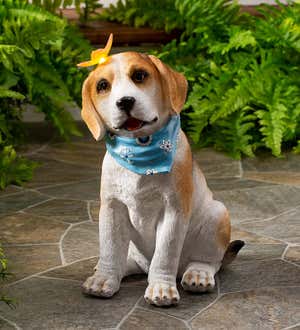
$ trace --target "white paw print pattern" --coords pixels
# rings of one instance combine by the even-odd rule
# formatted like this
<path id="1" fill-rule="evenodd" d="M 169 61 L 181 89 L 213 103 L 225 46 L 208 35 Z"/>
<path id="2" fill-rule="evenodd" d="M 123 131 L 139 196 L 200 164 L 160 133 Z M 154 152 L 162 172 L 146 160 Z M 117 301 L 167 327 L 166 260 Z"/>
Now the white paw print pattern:
<path id="1" fill-rule="evenodd" d="M 146 175 L 153 175 L 158 173 L 158 171 L 154 169 L 147 169 L 146 171 Z"/>
<path id="2" fill-rule="evenodd" d="M 130 148 L 124 147 L 120 150 L 120 156 L 122 159 L 126 161 L 130 164 L 132 164 L 132 160 L 130 158 L 134 157 L 134 154 Z"/>
<path id="3" fill-rule="evenodd" d="M 173 145 L 170 140 L 162 140 L 162 142 L 160 144 L 160 148 L 167 152 L 171 152 L 173 148 Z"/>

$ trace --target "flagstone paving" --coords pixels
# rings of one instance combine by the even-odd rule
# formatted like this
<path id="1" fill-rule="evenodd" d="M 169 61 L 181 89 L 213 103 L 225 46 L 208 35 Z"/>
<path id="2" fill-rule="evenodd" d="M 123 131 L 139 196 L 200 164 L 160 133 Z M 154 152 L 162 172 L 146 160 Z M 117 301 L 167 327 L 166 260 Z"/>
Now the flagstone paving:
<path id="1" fill-rule="evenodd" d="M 264 155 L 253 159 L 238 161 L 210 149 L 194 151 L 194 157 L 199 163 L 216 198 L 223 201 L 230 211 L 232 222 L 232 239 L 243 239 L 246 244 L 235 261 L 216 276 L 217 286 L 213 292 L 206 294 L 193 294 L 183 291 L 178 284 L 181 301 L 177 307 L 161 308 L 150 306 L 142 299 L 147 283 L 146 275 L 135 275 L 124 279 L 119 293 L 111 299 L 92 298 L 81 294 L 81 283 L 93 273 L 93 268 L 97 262 L 98 248 L 98 221 L 101 162 L 105 149 L 103 143 L 97 143 L 88 138 L 76 139 L 70 143 L 29 144 L 22 149 L 23 153 L 40 164 L 32 181 L 21 187 L 12 185 L 0 192 L 0 239 L 9 261 L 9 269 L 13 274 L 3 288 L 5 294 L 15 300 L 16 308 L 12 309 L 4 304 L 0 304 L 0 329 L 190 329 L 300 329 L 300 156 L 287 154 L 283 160 Z"/>

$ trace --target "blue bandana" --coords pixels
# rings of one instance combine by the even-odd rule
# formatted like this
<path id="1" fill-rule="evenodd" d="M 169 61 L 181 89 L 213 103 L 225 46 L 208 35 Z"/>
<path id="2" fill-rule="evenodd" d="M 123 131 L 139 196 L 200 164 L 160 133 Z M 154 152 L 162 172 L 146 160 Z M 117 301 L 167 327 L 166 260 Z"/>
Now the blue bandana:
<path id="1" fill-rule="evenodd" d="M 171 171 L 176 153 L 177 143 L 180 127 L 180 115 L 173 115 L 166 125 L 152 135 L 144 137 L 135 138 L 123 137 L 108 133 L 106 136 L 106 147 L 111 156 L 122 166 L 133 172 L 144 175 L 151 175 L 159 173 L 168 173 Z"/>

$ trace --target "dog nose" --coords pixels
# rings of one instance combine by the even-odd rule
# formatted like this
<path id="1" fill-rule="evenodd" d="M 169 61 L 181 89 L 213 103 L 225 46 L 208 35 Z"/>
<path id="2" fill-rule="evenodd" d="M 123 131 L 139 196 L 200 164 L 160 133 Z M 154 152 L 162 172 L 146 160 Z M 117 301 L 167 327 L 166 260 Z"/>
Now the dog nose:
<path id="1" fill-rule="evenodd" d="M 132 109 L 135 102 L 135 98 L 133 97 L 125 96 L 117 100 L 116 104 L 119 109 L 126 112 L 130 111 Z"/>

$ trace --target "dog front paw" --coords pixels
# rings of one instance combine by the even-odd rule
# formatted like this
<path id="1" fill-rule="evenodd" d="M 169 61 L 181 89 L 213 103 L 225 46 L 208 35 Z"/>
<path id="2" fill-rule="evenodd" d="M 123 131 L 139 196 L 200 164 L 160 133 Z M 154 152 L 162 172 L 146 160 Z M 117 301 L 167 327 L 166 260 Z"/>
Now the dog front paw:
<path id="1" fill-rule="evenodd" d="M 83 283 L 82 288 L 84 293 L 86 294 L 95 296 L 108 298 L 112 296 L 118 291 L 120 286 L 120 282 L 114 277 L 105 276 L 100 274 L 96 271 L 94 275 L 90 277 Z"/>
<path id="2" fill-rule="evenodd" d="M 193 267 L 187 269 L 183 275 L 181 283 L 182 287 L 187 291 L 198 292 L 204 292 L 211 291 L 214 289 L 215 285 L 214 273 L 212 269 L 207 265 L 198 263 L 200 264 Z"/>
<path id="3" fill-rule="evenodd" d="M 144 299 L 150 304 L 152 304 L 158 306 L 165 306 L 174 305 L 178 304 L 180 297 L 178 291 L 176 287 L 176 284 L 170 284 L 163 282 L 155 282 L 149 284 L 145 292 Z"/>

